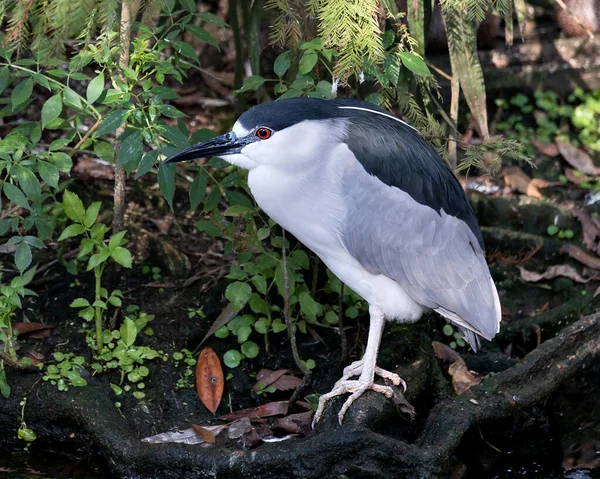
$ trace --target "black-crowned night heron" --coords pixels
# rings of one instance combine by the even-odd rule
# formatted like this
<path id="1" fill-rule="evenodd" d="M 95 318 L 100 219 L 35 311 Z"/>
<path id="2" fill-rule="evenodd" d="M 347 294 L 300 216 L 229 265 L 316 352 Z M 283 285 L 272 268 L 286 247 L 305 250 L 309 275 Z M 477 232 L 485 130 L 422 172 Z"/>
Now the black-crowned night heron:
<path id="1" fill-rule="evenodd" d="M 369 388 L 391 397 L 393 388 L 374 383 L 374 374 L 389 380 L 396 386 L 404 382 L 395 374 L 377 367 L 376 361 L 385 321 L 414 322 L 426 311 L 433 310 L 458 327 L 474 350 L 479 346 L 478 336 L 490 339 L 498 332 L 501 315 L 499 298 L 485 259 L 482 237 L 466 195 L 450 168 L 414 128 L 384 110 L 364 102 L 348 99 L 327 100 L 299 98 L 274 101 L 259 105 L 240 115 L 231 132 L 186 149 L 166 161 L 173 162 L 217 156 L 232 164 L 249 170 L 248 184 L 259 206 L 278 223 L 318 255 L 334 274 L 369 303 L 370 325 L 367 345 L 363 358 L 347 367 L 331 392 L 322 396 L 315 417 L 317 422 L 328 399 L 351 392 L 338 415 L 340 423 L 349 406 Z"/>

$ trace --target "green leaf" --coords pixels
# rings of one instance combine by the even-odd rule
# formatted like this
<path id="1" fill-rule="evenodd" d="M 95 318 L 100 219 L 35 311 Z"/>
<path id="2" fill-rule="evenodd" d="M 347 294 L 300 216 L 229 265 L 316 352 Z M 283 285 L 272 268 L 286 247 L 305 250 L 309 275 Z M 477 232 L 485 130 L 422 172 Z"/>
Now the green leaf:
<path id="1" fill-rule="evenodd" d="M 307 318 L 307 320 L 314 322 L 321 309 L 320 305 L 311 297 L 310 293 L 306 291 L 299 294 L 298 298 L 300 306 L 301 311 Z"/>
<path id="2" fill-rule="evenodd" d="M 124 237 L 127 232 L 127 230 L 123 230 L 116 234 L 111 237 L 109 241 L 109 245 L 108 246 L 110 250 L 113 250 L 119 246 L 120 246 L 125 243 Z"/>
<path id="3" fill-rule="evenodd" d="M 76 308 L 89 307 L 90 305 L 89 301 L 87 299 L 83 298 L 76 298 L 70 305 L 71 308 Z"/>
<path id="4" fill-rule="evenodd" d="M 258 75 L 252 75 L 244 81 L 242 87 L 234 91 L 237 93 L 248 91 L 253 91 L 258 89 L 265 82 L 264 78 Z"/>
<path id="5" fill-rule="evenodd" d="M 280 319 L 278 318 L 273 321 L 271 328 L 274 333 L 278 333 L 283 331 L 287 329 L 287 328 L 286 324 Z"/>
<path id="6" fill-rule="evenodd" d="M 87 238 L 83 238 L 81 242 L 80 249 L 79 254 L 78 252 L 77 258 L 80 258 L 89 254 L 92 250 L 94 245 L 93 241 Z"/>
<path id="7" fill-rule="evenodd" d="M 250 210 L 251 209 L 246 206 L 240 205 L 233 205 L 226 209 L 223 213 L 224 216 L 227 216 L 236 217 L 249 212 Z"/>
<path id="8" fill-rule="evenodd" d="M 78 110 L 82 109 L 82 104 L 80 96 L 74 91 L 70 88 L 65 88 L 63 91 L 63 98 L 65 105 L 66 105 Z"/>
<path id="9" fill-rule="evenodd" d="M 172 41 L 173 46 L 177 52 L 184 56 L 192 59 L 199 63 L 199 58 L 198 60 L 197 54 L 195 50 L 191 45 L 186 42 L 180 41 Z"/>
<path id="10" fill-rule="evenodd" d="M 225 294 L 226 298 L 231 302 L 233 307 L 233 311 L 238 311 L 242 309 L 246 304 L 250 298 L 252 291 L 251 287 L 247 283 L 239 282 L 234 282 L 229 285 L 226 289 Z"/>
<path id="11" fill-rule="evenodd" d="M 254 276 L 250 279 L 252 283 L 258 292 L 264 295 L 266 294 L 267 290 L 267 284 L 266 280 L 263 276 L 259 275 Z"/>
<path id="12" fill-rule="evenodd" d="M 97 131 L 97 136 L 101 136 L 114 131 L 118 128 L 124 124 L 128 117 L 129 113 L 127 110 L 117 110 L 112 112 L 105 117 Z"/>
<path id="13" fill-rule="evenodd" d="M 334 325 L 338 323 L 339 322 L 339 318 L 337 314 L 333 311 L 328 311 L 326 314 L 324 319 L 327 324 Z"/>
<path id="14" fill-rule="evenodd" d="M 118 263 L 123 266 L 127 268 L 132 268 L 132 258 L 131 254 L 129 250 L 123 247 L 116 247 L 111 253 L 112 258 Z"/>
<path id="15" fill-rule="evenodd" d="M 91 228 L 95 223 L 98 217 L 100 208 L 102 202 L 98 201 L 91 204 L 87 209 L 85 213 L 84 221 L 83 222 L 86 228 Z"/>
<path id="16" fill-rule="evenodd" d="M 6 398 L 10 396 L 11 389 L 6 379 L 4 368 L 0 368 L 0 394 Z"/>
<path id="17" fill-rule="evenodd" d="M 85 209 L 83 204 L 79 197 L 75 193 L 65 190 L 63 197 L 63 208 L 68 218 L 75 222 L 83 223 L 85 218 Z"/>
<path id="18" fill-rule="evenodd" d="M 141 160 L 137 168 L 137 173 L 136 171 L 135 179 L 137 179 L 151 170 L 155 165 L 157 161 L 159 153 L 158 150 L 151 150 L 143 155 Z"/>
<path id="19" fill-rule="evenodd" d="M 167 164 L 163 162 L 160 166 L 158 170 L 158 181 L 159 187 L 171 209 L 173 212 L 173 200 L 175 189 L 175 177 L 176 165 L 171 163 L 172 164 Z"/>
<path id="20" fill-rule="evenodd" d="M 431 74 L 428 68 L 423 59 L 414 53 L 405 51 L 400 53 L 400 57 L 403 65 L 411 71 L 417 75 L 422 76 L 427 76 Z"/>
<path id="21" fill-rule="evenodd" d="M 117 165 L 122 166 L 131 162 L 135 162 L 136 166 L 139 162 L 143 153 L 143 132 L 140 130 L 135 130 L 125 138 L 122 142 L 118 152 L 118 160 Z"/>
<path id="22" fill-rule="evenodd" d="M 318 55 L 312 50 L 306 50 L 300 60 L 298 74 L 301 75 L 310 73 L 318 61 Z"/>
<path id="23" fill-rule="evenodd" d="M 14 175 L 17 179 L 22 190 L 27 197 L 34 202 L 41 200 L 41 185 L 36 175 L 27 167 L 19 165 L 14 165 L 13 169 Z"/>
<path id="24" fill-rule="evenodd" d="M 230 350 L 225 353 L 223 357 L 223 361 L 228 368 L 234 368 L 238 367 L 240 363 L 243 358 L 242 354 L 236 350 Z"/>
<path id="25" fill-rule="evenodd" d="M 87 101 L 92 104 L 100 97 L 104 90 L 105 82 L 104 75 L 103 71 L 90 81 L 87 87 L 86 94 Z"/>
<path id="26" fill-rule="evenodd" d="M 97 155 L 99 159 L 109 162 L 114 162 L 115 152 L 113 146 L 107 142 L 103 141 L 95 141 L 93 149 L 95 154 Z"/>
<path id="27" fill-rule="evenodd" d="M 214 332 L 215 337 L 223 339 L 229 336 L 229 328 L 226 327 L 228 326 L 223 326 L 219 328 Z"/>
<path id="28" fill-rule="evenodd" d="M 134 322 L 130 319 L 126 318 L 120 330 L 121 338 L 126 347 L 130 347 L 134 344 L 137 334 L 137 329 Z"/>
<path id="29" fill-rule="evenodd" d="M 190 210 L 196 210 L 204 198 L 206 190 L 207 182 L 207 177 L 204 171 L 199 171 L 193 181 L 189 191 L 190 205 Z"/>
<path id="30" fill-rule="evenodd" d="M 259 352 L 259 348 L 257 344 L 255 342 L 251 341 L 245 341 L 241 346 L 241 351 L 244 356 L 251 359 L 256 357 L 257 356 Z"/>
<path id="31" fill-rule="evenodd" d="M 60 94 L 56 94 L 51 97 L 46 101 L 42 107 L 41 114 L 41 123 L 43 129 L 49 123 L 54 120 L 57 119 L 62 111 L 63 104 L 62 103 L 62 99 Z"/>
<path id="32" fill-rule="evenodd" d="M 103 263 L 111 256 L 111 252 L 108 248 L 104 248 L 98 253 L 92 255 L 89 260 L 87 267 L 87 271 L 91 270 Z"/>
<path id="33" fill-rule="evenodd" d="M 197 13 L 196 16 L 209 23 L 211 23 L 221 28 L 228 28 L 228 25 L 220 18 L 212 13 L 208 12 L 200 12 L 202 13 Z"/>
<path id="34" fill-rule="evenodd" d="M 221 232 L 218 227 L 217 227 L 211 222 L 207 220 L 200 220 L 193 225 L 201 231 L 205 232 L 208 235 L 212 237 L 221 237 Z"/>
<path id="35" fill-rule="evenodd" d="M 64 229 L 58 239 L 58 241 L 62 241 L 68 238 L 72 237 L 77 236 L 84 233 L 86 231 L 84 227 L 80 224 L 71 224 Z"/>
<path id="36" fill-rule="evenodd" d="M 17 205 L 30 210 L 30 206 L 25 196 L 19 188 L 7 182 L 5 182 L 3 188 L 4 193 L 8 199 Z"/>
<path id="37" fill-rule="evenodd" d="M 209 194 L 205 202 L 204 211 L 209 212 L 213 210 L 218 206 L 221 196 L 221 192 L 219 186 L 215 185 Z"/>
<path id="38" fill-rule="evenodd" d="M 111 296 L 108 298 L 108 302 L 112 305 L 116 307 L 121 307 L 122 303 L 122 299 L 116 296 Z"/>
<path id="39" fill-rule="evenodd" d="M 453 327 L 449 324 L 445 324 L 443 328 L 443 334 L 447 336 L 452 336 L 454 332 L 454 331 Z"/>
<path id="40" fill-rule="evenodd" d="M 24 241 L 20 243 L 15 252 L 15 263 L 21 274 L 28 268 L 31 263 L 32 259 L 32 255 L 30 246 Z"/>
<path id="41" fill-rule="evenodd" d="M 217 42 L 210 34 L 207 30 L 201 27 L 191 24 L 186 24 L 184 28 L 194 36 L 200 40 L 219 49 L 219 46 Z"/>
<path id="42" fill-rule="evenodd" d="M 290 55 L 289 51 L 285 51 L 279 55 L 276 59 L 274 63 L 274 72 L 277 76 L 282 77 L 286 73 L 290 66 L 291 61 L 290 60 Z"/>
<path id="43" fill-rule="evenodd" d="M 244 343 L 252 332 L 252 327 L 243 325 L 238 328 L 236 333 L 238 340 L 239 344 Z"/>
<path id="44" fill-rule="evenodd" d="M 11 97 L 11 105 L 13 110 L 30 98 L 32 94 L 33 90 L 33 82 L 32 78 L 29 78 L 15 86 L 12 92 Z"/>
<path id="45" fill-rule="evenodd" d="M 53 188 L 58 188 L 59 174 L 58 168 L 52 164 L 48 162 L 42 161 L 38 161 L 37 166 L 38 172 L 43 181 Z"/>
<path id="46" fill-rule="evenodd" d="M 6 66 L 0 69 L 0 95 L 5 91 L 8 86 L 10 81 L 9 70 L 8 66 Z"/>

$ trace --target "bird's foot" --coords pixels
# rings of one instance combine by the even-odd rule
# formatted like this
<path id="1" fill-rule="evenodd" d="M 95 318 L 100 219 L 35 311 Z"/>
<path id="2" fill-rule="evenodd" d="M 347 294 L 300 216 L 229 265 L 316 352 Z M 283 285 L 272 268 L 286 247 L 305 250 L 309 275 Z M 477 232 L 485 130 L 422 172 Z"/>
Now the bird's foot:
<path id="1" fill-rule="evenodd" d="M 318 407 L 312 422 L 313 429 L 318 422 L 323 414 L 326 403 L 334 397 L 348 393 L 352 394 L 344 403 L 338 414 L 338 419 L 341 426 L 345 414 L 354 401 L 360 397 L 364 392 L 370 389 L 384 395 L 389 399 L 393 397 L 395 391 L 394 387 L 375 384 L 373 380 L 368 381 L 361 378 L 357 380 L 350 380 L 349 378 L 360 374 L 363 368 L 362 361 L 358 361 L 345 368 L 343 377 L 336 382 L 332 391 L 320 397 Z M 380 368 L 376 366 L 375 374 L 390 381 L 395 387 L 401 384 L 406 392 L 406 382 L 396 374 Z"/>
<path id="2" fill-rule="evenodd" d="M 403 388 L 403 392 L 406 392 L 407 386 L 406 382 L 401 377 L 394 373 L 376 366 L 374 372 L 377 376 L 390 381 L 393 385 L 397 387 L 401 384 Z M 361 375 L 363 370 L 363 360 L 355 361 L 355 362 L 344 368 L 342 378 L 336 382 L 335 388 L 340 382 L 349 380 L 352 377 Z"/>

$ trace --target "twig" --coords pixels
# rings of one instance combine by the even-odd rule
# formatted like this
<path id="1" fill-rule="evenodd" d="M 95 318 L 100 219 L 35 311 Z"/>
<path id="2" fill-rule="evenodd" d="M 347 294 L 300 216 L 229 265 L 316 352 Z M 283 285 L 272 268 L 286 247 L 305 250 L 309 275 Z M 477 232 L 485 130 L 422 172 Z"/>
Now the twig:
<path id="1" fill-rule="evenodd" d="M 25 365 L 20 362 L 20 361 L 13 359 L 8 355 L 0 351 L 0 360 L 4 361 L 6 364 L 14 369 L 21 371 L 39 371 L 38 367 Z"/>
<path id="2" fill-rule="evenodd" d="M 35 1 L 36 0 L 29 0 L 23 9 L 21 17 L 18 22 L 13 29 L 10 35 L 6 37 L 2 45 L 4 49 L 9 43 L 9 42 L 19 37 L 21 31 L 25 23 L 29 17 L 29 13 Z"/>
<path id="3" fill-rule="evenodd" d="M 98 128 L 102 122 L 103 118 L 101 117 L 99 118 L 98 118 L 94 124 L 79 141 L 73 148 L 68 155 L 72 158 L 74 155 L 79 149 L 88 139 Z"/>
<path id="4" fill-rule="evenodd" d="M 301 384 L 294 393 L 289 402 L 290 407 L 293 406 L 300 392 L 308 383 L 311 377 L 311 371 L 301 359 L 299 354 L 295 335 L 294 328 L 291 322 L 290 313 L 290 300 L 289 281 L 287 265 L 287 251 L 285 243 L 285 230 L 282 229 L 282 262 L 284 278 L 284 287 L 285 291 L 284 298 L 284 318 L 290 340 L 293 357 L 297 367 L 298 367 L 304 376 Z"/>

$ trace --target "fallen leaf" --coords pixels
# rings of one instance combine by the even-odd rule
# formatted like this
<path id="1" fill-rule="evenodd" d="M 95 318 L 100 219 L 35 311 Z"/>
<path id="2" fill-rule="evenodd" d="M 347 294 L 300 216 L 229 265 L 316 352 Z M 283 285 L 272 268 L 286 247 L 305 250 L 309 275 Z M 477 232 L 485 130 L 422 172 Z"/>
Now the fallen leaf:
<path id="1" fill-rule="evenodd" d="M 246 417 L 251 419 L 256 418 L 268 417 L 278 415 L 283 415 L 287 414 L 288 406 L 288 401 L 275 401 L 277 402 L 272 402 L 256 407 L 243 409 L 220 416 L 219 419 L 227 421 L 234 421 Z"/>
<path id="2" fill-rule="evenodd" d="M 563 158 L 574 168 L 588 175 L 597 176 L 600 171 L 594 164 L 592 158 L 584 151 L 567 142 L 562 141 L 557 138 L 556 140 L 556 144 Z"/>
<path id="3" fill-rule="evenodd" d="M 150 220 L 158 229 L 160 233 L 165 235 L 168 234 L 170 228 L 175 220 L 175 216 L 171 213 L 170 213 L 160 219 L 155 219 L 151 218 Z"/>
<path id="4" fill-rule="evenodd" d="M 238 447 L 245 449 L 252 449 L 262 444 L 263 440 L 263 434 L 260 433 L 265 431 L 263 430 L 259 432 L 256 428 L 252 427 L 250 430 L 244 433 L 238 442 Z M 270 433 L 270 429 L 267 429 L 266 433 Z"/>
<path id="5" fill-rule="evenodd" d="M 531 138 L 531 142 L 536 148 L 539 152 L 547 156 L 554 157 L 560 154 L 559 150 L 556 144 L 552 143 L 544 143 L 535 138 Z"/>
<path id="6" fill-rule="evenodd" d="M 51 329 L 55 326 L 34 322 L 12 322 L 11 325 L 13 330 L 19 332 L 19 334 L 26 334 Z"/>
<path id="7" fill-rule="evenodd" d="M 249 418 L 247 416 L 235 421 L 229 425 L 228 432 L 228 437 L 231 439 L 237 439 L 243 436 L 244 434 L 252 429 L 252 426 Z"/>
<path id="8" fill-rule="evenodd" d="M 515 190 L 523 194 L 527 192 L 531 179 L 527 174 L 523 172 L 521 168 L 517 166 L 510 166 L 512 167 L 507 167 L 502 170 L 503 179 L 506 184 Z"/>
<path id="9" fill-rule="evenodd" d="M 214 432 L 209 429 L 202 426 L 193 424 L 192 428 L 197 436 L 204 441 L 212 444 L 216 444 L 216 438 Z"/>
<path id="10" fill-rule="evenodd" d="M 312 431 L 312 420 L 314 413 L 313 411 L 307 411 L 305 412 L 293 414 L 277 419 L 273 427 L 276 429 L 281 430 L 290 434 L 300 434 L 305 435 Z"/>
<path id="11" fill-rule="evenodd" d="M 448 368 L 448 373 L 452 378 L 452 384 L 455 391 L 458 395 L 462 394 L 472 387 L 480 383 L 483 379 L 482 377 L 476 376 L 470 371 L 468 369 L 463 359 L 458 353 L 448 346 L 439 342 L 433 341 L 432 344 L 436 357 L 450 364 Z"/>
<path id="12" fill-rule="evenodd" d="M 233 307 L 232 303 L 228 303 L 227 305 L 221 312 L 204 337 L 200 343 L 201 346 L 216 330 L 225 325 L 236 317 L 238 313 L 233 311 Z"/>
<path id="13" fill-rule="evenodd" d="M 288 375 L 284 375 L 273 383 L 277 390 L 284 391 L 298 388 L 302 384 L 302 380 L 295 376 Z"/>
<path id="14" fill-rule="evenodd" d="M 581 185 L 583 183 L 588 183 L 594 180 L 592 177 L 579 172 L 579 175 L 574 169 L 570 168 L 565 168 L 565 175 L 568 180 L 572 183 L 577 185 Z"/>
<path id="15" fill-rule="evenodd" d="M 222 367 L 219 359 L 215 352 L 210 348 L 204 348 L 200 353 L 197 364 L 196 371 L 196 389 L 199 397 L 203 404 L 214 414 L 216 411 L 221 401 L 224 387 L 224 379 Z"/>
<path id="16" fill-rule="evenodd" d="M 143 442 L 155 444 L 160 443 L 172 443 L 195 444 L 199 444 L 207 442 L 198 436 L 193 428 L 180 431 L 170 431 L 147 437 L 140 440 Z M 203 426 L 205 430 L 211 431 L 214 436 L 217 436 L 222 430 L 228 427 L 224 425 L 216 425 L 214 426 Z"/>
<path id="17" fill-rule="evenodd" d="M 572 258 L 576 260 L 589 268 L 596 270 L 600 270 L 600 258 L 584 251 L 580 248 L 572 244 L 564 244 L 559 250 L 560 253 L 569 255 Z"/>
<path id="18" fill-rule="evenodd" d="M 581 224 L 583 232 L 583 244 L 591 251 L 598 252 L 598 242 L 600 239 L 600 220 L 586 211 L 580 210 L 573 210 L 572 214 Z"/>
<path id="19" fill-rule="evenodd" d="M 256 377 L 257 383 L 252 387 L 255 392 L 262 388 L 266 387 L 272 384 L 288 372 L 287 368 L 274 371 L 269 369 L 263 368 L 258 373 Z"/>
<path id="20" fill-rule="evenodd" d="M 593 279 L 597 279 L 594 277 L 584 278 L 578 273 L 576 269 L 568 265 L 552 265 L 543 273 L 539 273 L 527 270 L 524 268 L 518 265 L 521 275 L 521 279 L 527 282 L 535 282 L 546 279 L 552 279 L 559 276 L 567 277 L 576 282 L 581 283 L 586 283 Z"/>

